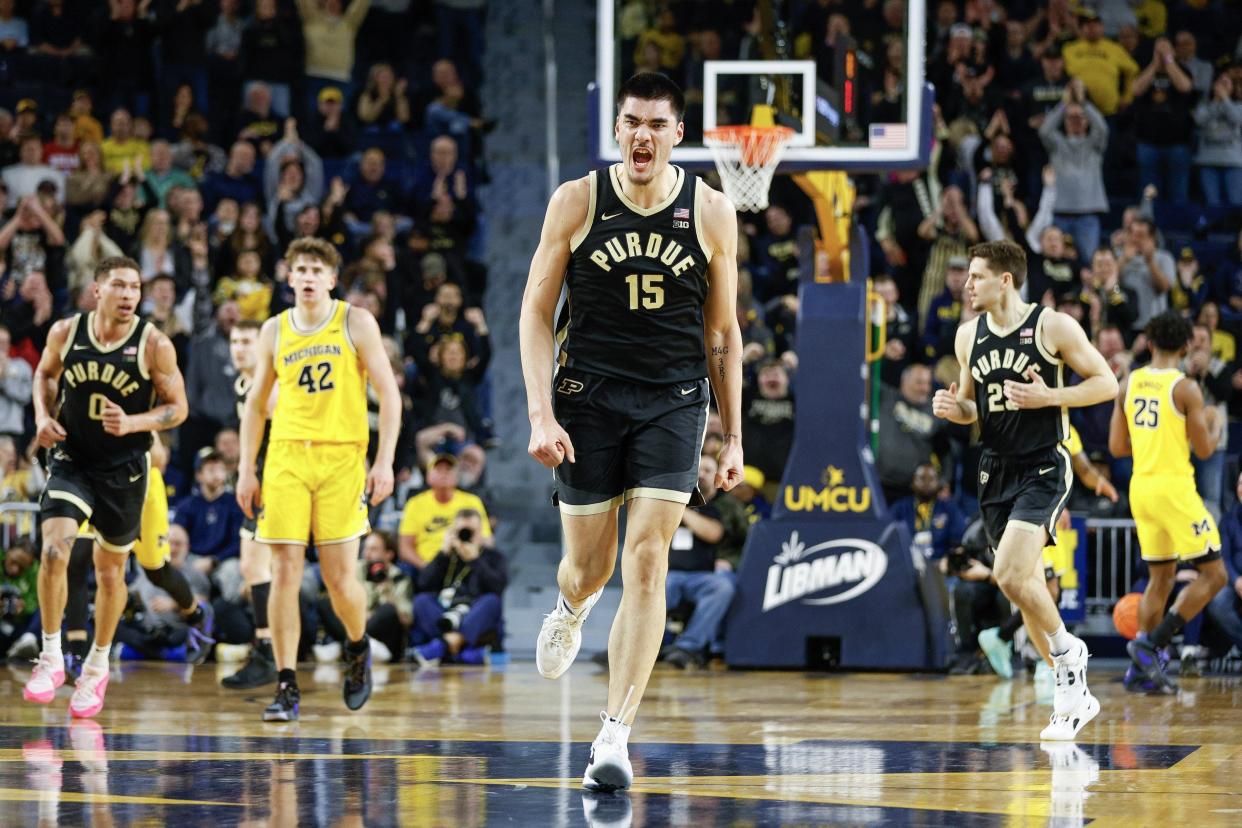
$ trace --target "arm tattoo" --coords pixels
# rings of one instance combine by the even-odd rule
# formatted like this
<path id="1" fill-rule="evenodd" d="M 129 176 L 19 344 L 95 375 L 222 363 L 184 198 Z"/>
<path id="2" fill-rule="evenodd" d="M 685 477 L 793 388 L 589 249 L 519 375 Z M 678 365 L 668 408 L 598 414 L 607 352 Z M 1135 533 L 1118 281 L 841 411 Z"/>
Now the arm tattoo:
<path id="1" fill-rule="evenodd" d="M 167 428 L 176 420 L 176 411 L 174 406 L 170 405 L 166 405 L 162 409 L 158 417 L 158 422 L 161 428 Z"/>

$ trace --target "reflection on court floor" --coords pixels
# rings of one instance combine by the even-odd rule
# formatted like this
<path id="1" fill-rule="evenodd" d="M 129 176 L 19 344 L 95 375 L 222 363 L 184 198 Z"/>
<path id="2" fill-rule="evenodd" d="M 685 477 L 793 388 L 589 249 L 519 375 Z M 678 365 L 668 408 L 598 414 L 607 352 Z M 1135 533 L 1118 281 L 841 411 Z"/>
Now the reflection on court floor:
<path id="1" fill-rule="evenodd" d="M 578 789 L 603 677 L 575 671 L 569 691 L 535 677 L 529 665 L 515 664 L 504 673 L 483 670 L 429 674 L 395 668 L 362 715 L 347 715 L 339 701 L 339 672 L 322 672 L 305 697 L 303 722 L 274 727 L 256 720 L 266 695 L 231 694 L 217 687 L 214 672 L 126 665 L 98 722 L 68 720 L 63 697 L 46 709 L 18 701 L 22 671 L 13 669 L 0 686 L 0 824 L 367 825 L 471 826 L 492 825 L 953 825 L 1070 824 L 1129 815 L 1192 824 L 1226 823 L 1242 806 L 1241 692 L 1236 680 L 1191 681 L 1193 698 L 1151 699 L 1126 695 L 1115 683 L 1103 686 L 1106 712 L 1090 738 L 1074 746 L 1032 742 L 1045 708 L 1027 687 L 979 679 L 941 680 L 908 676 L 813 676 L 765 673 L 658 674 L 631 752 L 638 784 L 628 795 L 591 795 Z"/>

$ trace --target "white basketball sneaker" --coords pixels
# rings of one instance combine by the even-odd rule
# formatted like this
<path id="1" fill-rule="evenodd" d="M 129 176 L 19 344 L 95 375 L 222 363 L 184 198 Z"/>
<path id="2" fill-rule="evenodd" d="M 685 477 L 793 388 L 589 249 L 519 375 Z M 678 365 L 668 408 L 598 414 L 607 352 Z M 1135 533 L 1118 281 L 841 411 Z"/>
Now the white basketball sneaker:
<path id="1" fill-rule="evenodd" d="M 1089 653 L 1084 642 L 1076 638 L 1072 647 L 1064 653 L 1054 656 L 1055 685 L 1053 703 L 1053 711 L 1048 725 L 1041 733 L 1041 739 L 1047 741 L 1062 741 L 1074 739 L 1078 732 L 1100 712 L 1099 702 L 1089 691 L 1086 680 L 1086 670 Z"/>
<path id="2" fill-rule="evenodd" d="M 581 628 L 590 611 L 602 594 L 602 588 L 587 598 L 583 605 L 576 612 L 570 609 L 563 596 L 559 594 L 554 610 L 545 616 L 537 641 L 536 662 L 539 673 L 545 678 L 555 679 L 562 675 L 572 664 L 581 646 Z"/>
<path id="3" fill-rule="evenodd" d="M 628 737 L 632 728 L 616 718 L 609 717 L 606 712 L 601 712 L 602 728 L 592 744 L 588 764 L 582 781 L 583 787 L 593 791 L 612 791 L 628 788 L 633 782 L 633 771 L 628 755 Z"/>

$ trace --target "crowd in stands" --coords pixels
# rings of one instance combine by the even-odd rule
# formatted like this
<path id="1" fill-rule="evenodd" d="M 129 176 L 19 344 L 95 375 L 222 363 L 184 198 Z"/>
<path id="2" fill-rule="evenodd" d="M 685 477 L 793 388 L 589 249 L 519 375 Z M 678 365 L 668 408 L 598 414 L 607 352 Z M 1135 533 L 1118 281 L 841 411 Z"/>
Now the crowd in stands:
<path id="1" fill-rule="evenodd" d="M 961 541 L 975 515 L 979 446 L 971 431 L 932 417 L 931 393 L 958 378 L 953 333 L 973 312 L 962 301 L 971 244 L 1007 238 L 1024 246 L 1030 263 L 1024 297 L 1076 317 L 1120 378 L 1151 357 L 1143 330 L 1151 316 L 1172 307 L 1197 324 L 1184 368 L 1222 413 L 1242 414 L 1236 339 L 1242 327 L 1242 19 L 1232 3 L 1177 0 L 944 0 L 928 3 L 924 76 L 935 88 L 934 144 L 928 169 L 856 178 L 855 220 L 869 233 L 874 288 L 884 300 L 888 337 L 879 370 L 877 466 L 886 501 L 907 520 L 921 552 L 943 562 L 952 583 L 966 584 L 954 604 L 960 615 L 978 616 L 1000 593 L 968 585 L 988 582 L 987 555 Z M 790 445 L 797 366 L 795 339 L 800 226 L 816 223 L 812 207 L 798 189 L 778 176 L 763 214 L 741 216 L 738 314 L 746 344 L 745 447 L 747 460 L 771 499 Z M 905 83 L 906 10 L 904 0 L 804 0 L 779 11 L 775 31 L 790 57 L 816 60 L 821 81 L 832 84 L 841 50 L 851 50 L 858 60 L 861 120 L 896 120 Z M 704 60 L 761 57 L 763 16 L 756 4 L 651 3 L 621 2 L 617 28 L 622 72 L 652 68 L 676 78 L 688 92 L 687 139 L 700 137 Z M 1071 507 L 1076 514 L 1125 517 L 1130 461 L 1108 455 L 1109 403 L 1074 411 L 1076 484 Z M 1232 506 L 1238 442 L 1225 436 L 1213 458 L 1195 464 L 1200 493 L 1218 517 Z M 973 621 L 957 632 L 960 668 L 980 668 Z M 1235 565 L 1225 597 L 1234 616 L 1232 643 L 1242 646 L 1236 615 L 1242 580 Z"/>
<path id="2" fill-rule="evenodd" d="M 386 507 L 362 559 L 376 637 L 395 659 L 410 642 L 419 661 L 473 660 L 504 631 L 497 603 L 474 599 L 501 591 L 508 577 L 486 510 L 487 449 L 494 445 L 488 372 L 492 346 L 484 312 L 486 215 L 477 193 L 488 180 L 485 140 L 495 124 L 480 105 L 485 0 L 0 0 L 0 347 L 0 441 L 4 499 L 28 501 L 40 486 L 38 466 L 30 463 L 30 371 L 54 319 L 92 306 L 92 263 L 121 252 L 142 264 L 144 311 L 174 341 L 186 377 L 191 416 L 175 437 L 167 478 L 174 509 L 174 544 L 217 602 L 242 604 L 235 533 L 217 529 L 238 520 L 228 488 L 238 454 L 229 336 L 239 320 L 261 320 L 291 305 L 281 253 L 296 235 L 323 236 L 345 257 L 339 296 L 379 319 L 404 401 L 399 497 Z M 1236 341 L 1242 321 L 1242 14 L 1227 0 L 938 0 L 927 7 L 926 77 L 936 88 L 935 144 L 928 169 L 857 178 L 855 217 L 873 241 L 874 286 L 886 303 L 888 339 L 880 366 L 878 466 L 886 500 L 906 517 L 928 558 L 956 559 L 951 575 L 985 577 L 979 557 L 961 557 L 962 536 L 974 513 L 978 446 L 968 431 L 931 417 L 931 393 L 956 378 L 952 332 L 972 314 L 962 300 L 970 244 L 1010 238 L 1028 251 L 1027 298 L 1075 316 L 1120 378 L 1150 355 L 1142 330 L 1152 315 L 1173 307 L 1198 324 L 1185 368 L 1222 412 L 1241 413 Z M 814 222 L 811 206 L 792 183 L 778 177 L 766 212 L 740 215 L 738 315 L 745 343 L 744 484 L 683 519 L 670 557 L 668 663 L 687 667 L 717 654 L 747 527 L 770 512 L 793 437 L 800 227 Z M 618 2 L 620 72 L 662 70 L 687 90 L 687 139 L 701 139 L 704 60 L 757 57 L 763 50 L 758 3 Z M 781 30 L 793 57 L 814 59 L 830 81 L 840 48 L 855 50 L 867 113 L 896 110 L 905 85 L 904 0 L 803 0 L 787 4 Z M 1073 412 L 1082 447 L 1073 511 L 1124 516 L 1128 461 L 1108 456 L 1108 403 Z M 1236 439 L 1197 466 L 1199 489 L 1230 535 Z M 305 647 L 331 659 L 335 622 L 308 580 Z M 709 478 L 722 429 L 710 422 L 701 472 Z M 4 570 L 19 592 L 30 563 L 18 553 Z M 1242 580 L 1233 564 L 1230 598 L 1242 595 Z"/>
<path id="3" fill-rule="evenodd" d="M 484 137 L 496 126 L 480 105 L 486 0 L 0 0 L 0 448 L 1 500 L 32 502 L 43 484 L 32 438 L 31 374 L 54 320 L 93 307 L 93 266 L 107 256 L 130 255 L 140 264 L 144 290 L 142 313 L 173 340 L 186 382 L 191 418 L 167 439 L 172 558 L 203 599 L 215 601 L 221 643 L 249 643 L 254 633 L 238 558 L 241 515 L 231 490 L 238 462 L 237 366 L 230 354 L 230 334 L 241 320 L 263 321 L 293 304 L 282 253 L 297 236 L 319 236 L 335 245 L 344 259 L 336 296 L 378 318 L 402 395 L 403 419 L 397 462 L 400 495 L 375 512 L 373 523 L 395 530 L 368 538 L 360 564 L 370 595 L 371 628 L 383 658 L 404 658 L 408 644 L 450 640 L 447 656 L 481 660 L 482 644 L 499 644 L 499 595 L 505 584 L 503 560 L 440 611 L 493 594 L 485 613 L 463 624 L 472 635 L 419 633 L 438 629 L 423 597 L 450 602 L 453 580 L 498 560 L 483 500 L 488 450 L 497 444 L 490 420 L 490 335 L 481 304 L 486 284 L 486 221 L 477 190 L 488 181 Z M 342 634 L 311 569 L 303 596 L 309 628 L 305 652 L 331 650 Z M 136 574 L 132 593 L 140 631 L 164 630 L 177 619 L 163 617 L 167 597 Z M 25 558 L 16 540 L 31 534 L 32 517 L 5 517 L 6 579 L 21 585 L 38 563 Z M 445 529 L 463 521 L 479 526 L 472 546 Z M 28 617 L 38 604 L 22 591 L 21 610 Z M 379 403 L 369 400 L 374 439 Z"/>

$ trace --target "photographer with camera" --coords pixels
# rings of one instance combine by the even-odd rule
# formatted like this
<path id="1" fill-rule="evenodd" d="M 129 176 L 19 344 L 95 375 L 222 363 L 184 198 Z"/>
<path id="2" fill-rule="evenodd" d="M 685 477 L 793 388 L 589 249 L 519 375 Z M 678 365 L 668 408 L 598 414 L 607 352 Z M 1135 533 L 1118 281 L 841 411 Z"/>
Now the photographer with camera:
<path id="1" fill-rule="evenodd" d="M 3 568 L 0 572 L 0 654 L 6 654 L 30 627 L 32 617 L 38 609 L 37 584 L 38 564 L 31 550 L 25 544 L 14 544 L 4 553 Z"/>
<path id="2" fill-rule="evenodd" d="M 362 546 L 362 558 L 358 561 L 359 575 L 367 596 L 367 615 L 366 632 L 369 639 L 373 660 L 383 663 L 399 660 L 404 651 L 409 628 L 413 619 L 413 582 L 397 565 L 397 544 L 390 532 L 374 531 L 365 540 Z M 319 599 L 318 611 L 324 630 L 334 642 L 345 642 L 347 638 L 344 627 L 332 609 L 330 600 L 326 596 Z"/>
<path id="3" fill-rule="evenodd" d="M 991 670 L 979 647 L 978 637 L 981 630 L 998 625 L 1010 617 L 1012 611 L 995 581 L 992 569 L 993 557 L 984 537 L 982 522 L 977 520 L 965 530 L 960 545 L 954 546 L 940 561 L 941 570 L 949 579 L 951 619 L 955 651 L 949 662 L 949 674 L 964 675 L 987 673 Z"/>
<path id="4" fill-rule="evenodd" d="M 502 609 L 501 596 L 508 582 L 507 562 L 482 532 L 482 517 L 476 509 L 466 508 L 457 512 L 452 525 L 445 533 L 440 552 L 420 572 L 419 593 L 414 600 L 413 654 L 421 666 L 434 666 L 446 658 L 473 665 L 483 663 L 486 643 L 499 643 Z"/>

